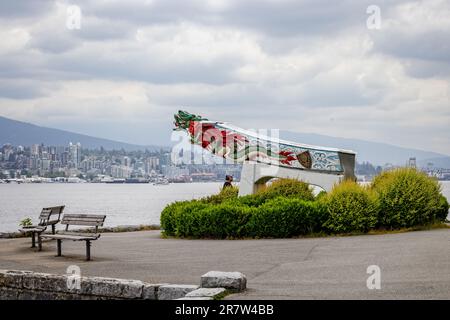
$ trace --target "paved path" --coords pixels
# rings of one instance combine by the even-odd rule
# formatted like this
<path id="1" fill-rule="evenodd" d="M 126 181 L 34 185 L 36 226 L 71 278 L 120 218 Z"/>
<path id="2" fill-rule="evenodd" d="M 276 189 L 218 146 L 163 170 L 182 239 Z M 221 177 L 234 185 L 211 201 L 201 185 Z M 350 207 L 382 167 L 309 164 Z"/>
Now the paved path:
<path id="1" fill-rule="evenodd" d="M 450 299 L 450 229 L 384 235 L 296 239 L 234 240 L 191 240 L 161 239 L 158 231 L 104 234 L 100 240 L 93 242 L 92 251 L 94 261 L 84 262 L 84 243 L 63 242 L 63 257 L 55 257 L 55 242 L 45 242 L 43 253 L 29 248 L 30 239 L 0 239 L 0 269 L 19 269 L 63 274 L 69 265 L 75 264 L 81 267 L 83 275 L 90 275 L 136 279 L 157 283 L 164 282 L 194 284 L 198 283 L 201 275 L 211 270 L 228 271 L 240 271 L 247 275 L 249 289 L 245 294 L 228 296 L 228 299 L 394 299 Z M 381 290 L 367 290 L 367 266 L 376 264 L 381 268 Z"/>

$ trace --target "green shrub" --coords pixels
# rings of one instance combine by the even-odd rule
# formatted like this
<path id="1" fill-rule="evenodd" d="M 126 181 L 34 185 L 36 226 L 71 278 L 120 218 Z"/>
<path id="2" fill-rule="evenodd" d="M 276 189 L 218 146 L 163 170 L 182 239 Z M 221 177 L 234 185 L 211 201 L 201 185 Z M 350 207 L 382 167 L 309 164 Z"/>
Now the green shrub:
<path id="1" fill-rule="evenodd" d="M 439 206 L 435 216 L 436 216 L 436 220 L 444 222 L 446 220 L 449 213 L 449 204 L 447 198 L 441 194 L 440 197 Z"/>
<path id="2" fill-rule="evenodd" d="M 413 169 L 400 169 L 386 172 L 376 177 L 370 187 L 364 187 L 354 182 L 345 181 L 335 186 L 330 193 L 321 192 L 314 198 L 312 190 L 306 183 L 290 179 L 280 179 L 256 194 L 238 197 L 238 187 L 224 188 L 220 193 L 198 200 L 176 202 L 167 206 L 161 213 L 161 227 L 165 235 L 180 237 L 207 238 L 219 238 L 268 237 L 283 238 L 322 232 L 335 233 L 366 232 L 375 227 L 390 228 L 412 227 L 436 221 L 444 221 L 448 215 L 449 205 L 447 199 L 441 195 L 438 182 Z"/>
<path id="3" fill-rule="evenodd" d="M 161 228 L 164 234 L 170 236 L 174 236 L 178 234 L 178 229 L 180 226 L 179 221 L 182 216 L 193 213 L 198 212 L 209 205 L 198 200 L 192 200 L 190 201 L 185 201 L 175 202 L 166 206 L 163 210 L 161 214 L 160 220 Z"/>
<path id="4" fill-rule="evenodd" d="M 180 202 L 169 205 L 163 211 L 161 215 L 161 225 L 165 235 L 181 237 L 208 238 L 231 238 L 254 237 L 289 237 L 306 234 L 311 232 L 320 231 L 320 227 L 325 219 L 326 211 L 321 203 L 292 198 L 279 197 L 268 201 L 259 207 L 252 207 L 241 203 L 236 199 L 217 204 L 212 204 L 199 201 Z"/>
<path id="5" fill-rule="evenodd" d="M 375 194 L 366 188 L 352 181 L 344 181 L 334 187 L 332 191 L 321 201 L 326 204 L 327 210 L 329 215 L 327 220 L 323 226 L 330 231 L 335 233 L 362 232 L 366 232 L 376 226 L 378 210 L 378 203 Z"/>
<path id="6" fill-rule="evenodd" d="M 382 173 L 373 180 L 371 187 L 378 195 L 380 205 L 379 218 L 378 217 L 379 226 L 392 229 L 394 228 L 409 227 L 428 224 L 436 220 L 439 211 L 441 198 L 440 190 L 440 186 L 437 180 L 428 177 L 427 175 L 412 168 L 402 168 L 391 171 Z"/>
<path id="7" fill-rule="evenodd" d="M 32 226 L 32 222 L 31 218 L 27 217 L 29 218 L 25 218 L 20 221 L 19 226 L 24 227 L 28 227 Z"/>
<path id="8" fill-rule="evenodd" d="M 278 179 L 268 186 L 259 192 L 257 194 L 265 200 L 273 199 L 281 196 L 285 197 L 294 198 L 311 201 L 314 200 L 313 190 L 311 186 L 304 182 L 294 179 Z"/>
<path id="9" fill-rule="evenodd" d="M 250 236 L 255 237 L 270 237 L 283 238 L 307 234 L 319 231 L 321 226 L 325 219 L 326 211 L 323 205 L 317 202 L 306 201 L 294 198 L 279 197 L 268 201 L 259 207 L 256 212 L 251 216 L 247 230 Z"/>
<path id="10" fill-rule="evenodd" d="M 242 196 L 234 200 L 231 200 L 240 204 L 245 205 L 251 207 L 258 207 L 263 204 L 266 200 L 266 199 L 261 193 L 257 193 L 257 194 Z"/>
<path id="11" fill-rule="evenodd" d="M 222 188 L 220 192 L 217 194 L 206 197 L 201 200 L 204 202 L 214 204 L 219 204 L 225 201 L 235 199 L 238 197 L 239 188 L 234 186 L 223 188 Z"/>
<path id="12" fill-rule="evenodd" d="M 252 214 L 252 208 L 228 203 L 224 203 L 216 205 L 206 204 L 199 207 L 197 205 L 196 210 L 192 210 L 193 207 L 186 206 L 171 216 L 175 226 L 173 235 L 178 237 L 211 238 L 230 238 L 243 237 L 247 235 L 245 231 L 247 222 Z M 168 233 L 166 235 L 172 235 Z"/>
<path id="13" fill-rule="evenodd" d="M 316 195 L 315 199 L 316 201 L 320 201 L 326 198 L 327 194 L 327 192 L 322 190 L 323 191 L 321 191 Z"/>

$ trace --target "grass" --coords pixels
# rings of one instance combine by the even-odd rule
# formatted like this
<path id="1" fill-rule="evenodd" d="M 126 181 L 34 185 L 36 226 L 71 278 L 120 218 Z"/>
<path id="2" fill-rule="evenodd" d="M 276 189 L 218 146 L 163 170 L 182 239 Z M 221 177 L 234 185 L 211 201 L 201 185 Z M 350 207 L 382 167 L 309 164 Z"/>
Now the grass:
<path id="1" fill-rule="evenodd" d="M 223 300 L 224 298 L 232 293 L 230 290 L 225 290 L 225 291 L 215 296 L 214 296 L 213 300 Z"/>
<path id="2" fill-rule="evenodd" d="M 370 230 L 366 233 L 362 232 L 355 232 L 335 234 L 323 234 L 313 235 L 313 237 L 327 237 L 331 236 L 336 237 L 355 236 L 366 235 L 375 235 L 394 234 L 410 232 L 417 231 L 425 231 L 439 229 L 450 229 L 450 225 L 446 223 L 442 222 L 436 222 L 438 223 L 433 223 L 425 225 L 410 227 L 406 228 L 392 229 L 374 229 Z"/>

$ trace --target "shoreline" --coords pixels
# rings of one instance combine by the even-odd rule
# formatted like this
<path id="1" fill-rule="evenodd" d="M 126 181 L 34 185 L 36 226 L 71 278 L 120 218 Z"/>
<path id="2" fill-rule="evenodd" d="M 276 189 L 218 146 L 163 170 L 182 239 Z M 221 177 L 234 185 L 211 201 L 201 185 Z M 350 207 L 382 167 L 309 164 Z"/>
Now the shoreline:
<path id="1" fill-rule="evenodd" d="M 113 233 L 128 232 L 143 231 L 156 230 L 160 230 L 160 226 L 155 224 L 150 225 L 121 225 L 113 227 L 103 227 L 98 229 L 98 233 Z M 15 232 L 0 232 L 0 239 L 5 239 L 24 238 L 30 236 L 26 233 L 17 231 Z M 75 232 L 93 232 L 92 227 L 87 229 L 77 229 L 71 231 Z"/>

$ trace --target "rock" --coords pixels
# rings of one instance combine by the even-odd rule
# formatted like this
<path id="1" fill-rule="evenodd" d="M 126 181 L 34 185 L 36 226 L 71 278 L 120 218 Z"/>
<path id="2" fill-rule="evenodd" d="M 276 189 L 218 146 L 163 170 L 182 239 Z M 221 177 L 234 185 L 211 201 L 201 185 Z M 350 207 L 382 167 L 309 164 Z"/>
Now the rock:
<path id="1" fill-rule="evenodd" d="M 123 288 L 121 296 L 124 298 L 135 299 L 141 298 L 144 285 L 145 284 L 141 281 L 137 280 L 120 280 L 120 286 Z"/>
<path id="2" fill-rule="evenodd" d="M 167 283 L 161 284 L 151 284 L 145 283 L 143 288 L 142 295 L 142 299 L 147 300 L 157 300 L 158 298 L 158 293 L 159 287 L 166 285 L 168 285 Z"/>
<path id="3" fill-rule="evenodd" d="M 29 290 L 25 290 L 20 292 L 19 291 L 18 300 L 56 300 L 58 296 L 59 295 L 55 292 L 37 291 Z"/>
<path id="4" fill-rule="evenodd" d="M 192 291 L 187 294 L 186 293 L 186 298 L 191 297 L 206 297 L 215 298 L 221 295 L 226 292 L 226 289 L 222 288 L 199 288 L 199 289 Z"/>
<path id="5" fill-rule="evenodd" d="M 6 270 L 0 270 L 0 287 L 18 288 L 22 288 L 23 286 L 23 276 L 28 274 L 32 274 L 32 271 L 26 271 Z"/>
<path id="6" fill-rule="evenodd" d="M 157 297 L 158 295 L 158 300 L 173 300 L 185 297 L 186 294 L 199 288 L 198 287 L 197 285 L 164 285 L 159 287 Z"/>
<path id="7" fill-rule="evenodd" d="M 18 298 L 18 291 L 17 289 L 2 287 L 0 287 L 0 300 L 17 300 Z"/>
<path id="8" fill-rule="evenodd" d="M 211 271 L 201 276 L 201 288 L 224 288 L 232 291 L 239 292 L 246 290 L 246 276 L 239 272 L 229 272 Z"/>
<path id="9" fill-rule="evenodd" d="M 99 277 L 83 277 L 81 283 L 81 294 L 93 295 L 105 297 L 118 297 L 126 299 L 134 299 L 142 297 L 142 290 L 144 286 L 144 282 L 137 280 L 130 280 L 109 278 Z"/>
<path id="10" fill-rule="evenodd" d="M 59 292 L 69 292 L 68 284 L 68 280 L 67 276 L 42 273 L 29 273 L 23 275 L 23 289 L 46 291 Z"/>

